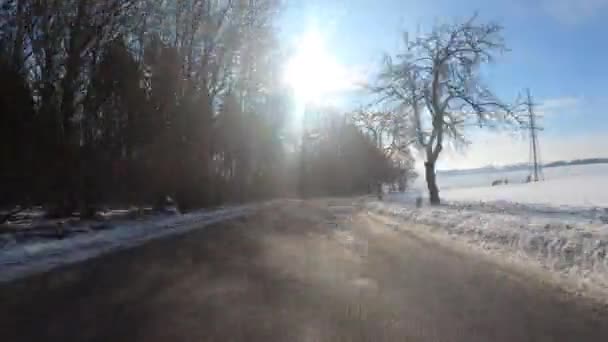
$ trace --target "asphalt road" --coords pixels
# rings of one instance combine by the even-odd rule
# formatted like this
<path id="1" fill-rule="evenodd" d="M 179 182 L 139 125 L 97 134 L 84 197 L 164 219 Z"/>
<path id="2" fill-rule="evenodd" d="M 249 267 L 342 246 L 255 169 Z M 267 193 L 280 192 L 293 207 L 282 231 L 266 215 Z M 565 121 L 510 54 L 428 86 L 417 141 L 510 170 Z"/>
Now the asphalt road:
<path id="1" fill-rule="evenodd" d="M 42 275 L 0 286 L 0 340 L 6 341 L 479 341 L 608 341 L 608 315 L 605 307 L 570 296 L 548 285 L 469 255 L 463 255 L 392 229 L 345 200 L 319 201 L 286 201 L 248 217 L 215 225 L 181 236 L 158 241 Z"/>

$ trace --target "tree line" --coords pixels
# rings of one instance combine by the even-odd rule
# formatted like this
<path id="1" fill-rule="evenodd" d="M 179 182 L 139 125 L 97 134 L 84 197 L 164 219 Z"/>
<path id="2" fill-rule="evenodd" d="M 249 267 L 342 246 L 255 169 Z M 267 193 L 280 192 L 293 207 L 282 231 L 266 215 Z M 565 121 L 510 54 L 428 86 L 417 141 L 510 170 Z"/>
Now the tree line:
<path id="1" fill-rule="evenodd" d="M 274 0 L 0 0 L 0 205 L 44 205 L 57 215 L 69 215 L 77 210 L 81 216 L 90 216 L 103 204 L 161 204 L 167 196 L 172 196 L 183 210 L 232 202 L 291 195 L 331 195 L 364 193 L 380 182 L 403 183 L 412 165 L 396 158 L 350 115 L 336 115 L 322 109 L 313 133 L 291 134 L 288 129 L 293 99 L 289 90 L 282 86 L 280 67 L 286 56 L 277 39 L 274 22 L 281 5 Z"/>

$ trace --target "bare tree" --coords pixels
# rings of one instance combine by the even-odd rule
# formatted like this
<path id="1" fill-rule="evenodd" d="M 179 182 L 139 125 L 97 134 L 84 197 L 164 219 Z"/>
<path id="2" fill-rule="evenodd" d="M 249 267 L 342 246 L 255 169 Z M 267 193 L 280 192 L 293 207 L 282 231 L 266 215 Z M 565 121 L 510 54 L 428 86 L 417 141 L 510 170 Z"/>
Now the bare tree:
<path id="1" fill-rule="evenodd" d="M 381 111 L 361 109 L 353 113 L 352 117 L 353 121 L 364 133 L 368 134 L 376 146 L 376 147 L 383 148 L 384 142 L 383 136 L 389 128 L 390 113 L 388 113 Z"/>
<path id="2" fill-rule="evenodd" d="M 405 191 L 408 182 L 418 176 L 414 171 L 414 159 L 412 156 L 410 148 L 415 141 L 412 137 L 410 124 L 403 112 L 389 109 L 378 110 L 370 108 L 363 108 L 352 113 L 352 121 L 363 133 L 367 134 L 370 139 L 378 150 L 382 152 L 384 158 L 392 164 L 390 176 L 384 179 L 390 183 L 392 190 Z"/>
<path id="3" fill-rule="evenodd" d="M 395 60 L 386 56 L 384 68 L 372 90 L 380 96 L 379 102 L 393 105 L 394 110 L 409 122 L 410 135 L 425 154 L 425 175 L 432 204 L 440 204 L 440 199 L 435 172 L 436 162 L 448 139 L 455 142 L 466 142 L 464 128 L 469 125 L 494 126 L 502 122 L 509 121 L 513 116 L 509 107 L 498 99 L 479 79 L 479 70 L 482 65 L 492 62 L 495 54 L 506 51 L 503 39 L 501 35 L 502 27 L 494 23 L 482 24 L 475 23 L 478 17 L 474 16 L 464 23 L 438 26 L 428 34 L 419 37 L 411 42 L 405 34 L 405 51 L 397 55 Z"/>

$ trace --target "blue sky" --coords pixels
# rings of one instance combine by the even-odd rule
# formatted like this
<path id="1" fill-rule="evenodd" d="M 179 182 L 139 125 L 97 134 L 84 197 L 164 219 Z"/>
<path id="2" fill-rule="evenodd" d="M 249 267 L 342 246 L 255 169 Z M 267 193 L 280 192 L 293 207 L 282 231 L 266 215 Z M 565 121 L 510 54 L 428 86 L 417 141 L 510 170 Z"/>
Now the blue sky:
<path id="1" fill-rule="evenodd" d="M 511 51 L 500 58 L 486 71 L 485 80 L 504 100 L 510 100 L 525 88 L 530 88 L 544 115 L 543 122 L 545 129 L 541 137 L 544 160 L 551 160 L 601 156 L 608 157 L 608 121 L 606 117 L 608 70 L 608 0 L 463 0 L 459 1 L 441 0 L 416 1 L 412 0 L 287 0 L 278 25 L 284 42 L 290 43 L 314 27 L 322 32 L 332 55 L 342 64 L 356 72 L 370 75 L 379 64 L 383 53 L 395 53 L 399 49 L 402 32 L 428 31 L 434 24 L 467 18 L 477 10 L 481 20 L 493 20 L 503 25 L 506 42 Z M 516 134 L 473 131 L 469 133 L 473 144 L 464 151 L 447 151 L 441 161 L 444 168 L 458 168 L 526 161 L 528 157 L 527 142 Z"/>

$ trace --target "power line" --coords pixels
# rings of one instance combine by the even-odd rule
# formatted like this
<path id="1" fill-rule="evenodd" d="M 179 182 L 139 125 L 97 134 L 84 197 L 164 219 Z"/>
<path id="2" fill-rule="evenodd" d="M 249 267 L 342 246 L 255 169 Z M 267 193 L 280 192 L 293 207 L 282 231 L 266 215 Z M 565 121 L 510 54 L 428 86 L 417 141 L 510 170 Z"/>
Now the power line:
<path id="1" fill-rule="evenodd" d="M 534 104 L 529 89 L 527 89 L 527 104 L 528 108 L 529 120 L 530 148 L 530 154 L 532 173 L 531 181 L 537 182 L 544 179 L 542 168 L 542 163 L 540 157 L 540 145 L 537 132 L 543 128 L 539 127 L 537 123 L 537 119 L 536 115 L 534 111 Z"/>

